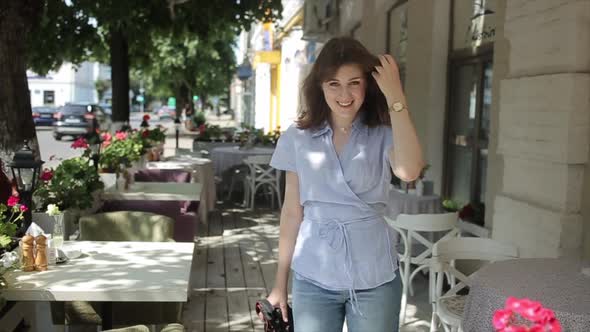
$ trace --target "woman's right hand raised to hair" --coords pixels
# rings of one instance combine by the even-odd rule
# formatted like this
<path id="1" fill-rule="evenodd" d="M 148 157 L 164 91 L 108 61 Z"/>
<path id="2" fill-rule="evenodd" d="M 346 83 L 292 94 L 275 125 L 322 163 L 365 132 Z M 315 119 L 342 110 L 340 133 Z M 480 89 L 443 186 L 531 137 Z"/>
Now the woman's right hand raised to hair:
<path id="1" fill-rule="evenodd" d="M 281 311 L 283 318 L 283 322 L 288 322 L 288 295 L 286 290 L 281 290 L 277 288 L 273 288 L 266 300 L 270 302 L 273 307 L 279 307 Z M 260 312 L 258 315 L 261 320 L 265 320 Z"/>

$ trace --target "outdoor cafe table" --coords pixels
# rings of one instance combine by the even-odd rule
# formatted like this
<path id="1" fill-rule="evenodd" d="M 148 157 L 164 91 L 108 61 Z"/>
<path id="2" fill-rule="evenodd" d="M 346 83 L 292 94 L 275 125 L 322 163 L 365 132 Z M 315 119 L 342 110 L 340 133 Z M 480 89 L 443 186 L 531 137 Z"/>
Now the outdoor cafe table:
<path id="1" fill-rule="evenodd" d="M 105 200 L 149 200 L 172 201 L 200 201 L 202 186 L 200 183 L 183 183 L 161 182 L 136 182 L 129 185 L 129 189 L 125 190 L 119 190 L 113 186 L 106 188 L 104 192 L 101 193 L 101 198 Z"/>
<path id="2" fill-rule="evenodd" d="M 584 261 L 562 258 L 557 259 L 544 258 L 540 259 L 519 259 L 495 262 L 485 266 L 477 272 L 473 280 L 466 303 L 463 320 L 463 331 L 468 332 L 493 332 L 492 319 L 495 311 L 504 308 L 506 299 L 511 296 L 518 298 L 527 298 L 531 300 L 541 302 L 544 307 L 553 310 L 562 327 L 562 331 L 575 332 L 585 332 L 590 331 L 590 276 L 584 273 L 590 266 L 590 261 Z"/>
<path id="3" fill-rule="evenodd" d="M 244 159 L 250 156 L 263 155 L 272 155 L 274 151 L 274 147 L 254 147 L 247 149 L 241 149 L 237 146 L 232 146 L 228 147 L 221 147 L 213 148 L 210 153 L 210 156 L 213 162 L 216 176 L 221 176 L 224 171 L 229 169 L 234 166 L 242 164 Z"/>
<path id="4" fill-rule="evenodd" d="M 8 271 L 4 274 L 5 288 L 1 289 L 3 298 L 10 301 L 92 301 L 103 302 L 103 329 L 112 327 L 112 302 L 187 302 L 189 282 L 193 254 L 194 243 L 166 242 L 112 242 L 90 241 L 65 241 L 63 247 L 65 251 L 80 250 L 82 255 L 63 264 L 50 266 L 46 272 L 23 272 L 19 270 Z"/>
<path id="5" fill-rule="evenodd" d="M 216 190 L 213 167 L 211 159 L 183 156 L 178 157 L 172 157 L 164 161 L 150 162 L 146 164 L 146 169 L 175 170 L 183 170 L 191 172 L 191 182 L 200 184 L 202 189 L 201 193 L 199 209 L 199 216 L 201 221 L 206 224 L 208 223 L 208 213 L 213 210 L 214 210 L 216 202 Z"/>

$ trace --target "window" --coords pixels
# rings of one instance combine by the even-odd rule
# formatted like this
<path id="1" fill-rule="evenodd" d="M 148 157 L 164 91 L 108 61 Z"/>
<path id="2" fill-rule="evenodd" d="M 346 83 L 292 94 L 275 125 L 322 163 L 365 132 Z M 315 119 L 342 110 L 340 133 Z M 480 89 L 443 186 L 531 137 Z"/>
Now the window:
<path id="1" fill-rule="evenodd" d="M 46 105 L 54 105 L 55 101 L 55 95 L 54 91 L 43 91 L 43 104 Z"/>
<path id="2" fill-rule="evenodd" d="M 484 225 L 485 201 L 488 145 L 490 124 L 489 118 L 492 96 L 491 92 L 492 76 L 492 63 L 491 54 L 479 57 L 451 62 L 450 108 L 447 113 L 447 118 L 444 195 L 464 205 L 470 203 L 474 212 L 465 219 L 480 225 Z"/>

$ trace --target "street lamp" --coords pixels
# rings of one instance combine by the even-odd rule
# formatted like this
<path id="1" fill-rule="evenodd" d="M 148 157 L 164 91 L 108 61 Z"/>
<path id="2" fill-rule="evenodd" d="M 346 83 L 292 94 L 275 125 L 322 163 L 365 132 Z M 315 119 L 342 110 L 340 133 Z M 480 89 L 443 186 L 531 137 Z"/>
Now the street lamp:
<path id="1" fill-rule="evenodd" d="M 176 145 L 176 149 L 180 148 L 179 147 L 179 133 L 181 125 L 181 122 L 179 117 L 177 116 L 174 121 L 175 131 Z"/>
<path id="2" fill-rule="evenodd" d="M 24 140 L 24 145 L 20 150 L 15 153 L 12 163 L 9 166 L 12 171 L 13 177 L 17 184 L 19 195 L 23 203 L 29 208 L 25 214 L 25 219 L 23 225 L 23 229 L 29 226 L 31 222 L 31 209 L 32 195 L 36 187 L 40 173 L 41 167 L 44 162 L 41 160 L 36 160 L 35 156 L 28 144 L 28 140 Z"/>
<path id="3" fill-rule="evenodd" d="M 100 155 L 102 142 L 101 138 L 99 134 L 95 132 L 94 134 L 89 137 L 88 141 L 89 147 L 91 151 L 91 156 L 90 156 L 96 169 L 98 170 L 99 168 Z"/>

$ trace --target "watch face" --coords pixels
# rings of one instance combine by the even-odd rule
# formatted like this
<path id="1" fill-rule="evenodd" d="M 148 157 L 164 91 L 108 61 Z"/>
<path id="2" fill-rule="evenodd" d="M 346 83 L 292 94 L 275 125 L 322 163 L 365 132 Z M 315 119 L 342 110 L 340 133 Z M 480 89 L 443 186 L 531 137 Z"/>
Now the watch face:
<path id="1" fill-rule="evenodd" d="M 402 103 L 401 102 L 397 102 L 393 104 L 393 107 L 394 111 L 398 112 L 402 111 L 404 107 Z"/>

